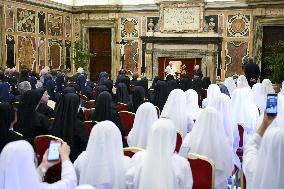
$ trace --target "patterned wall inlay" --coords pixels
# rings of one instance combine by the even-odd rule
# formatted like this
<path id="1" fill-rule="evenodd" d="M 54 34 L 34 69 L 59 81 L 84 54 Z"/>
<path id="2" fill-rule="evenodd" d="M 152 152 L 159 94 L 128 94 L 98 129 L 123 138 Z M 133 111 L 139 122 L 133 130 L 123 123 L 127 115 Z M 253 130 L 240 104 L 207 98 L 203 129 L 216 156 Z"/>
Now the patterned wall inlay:
<path id="1" fill-rule="evenodd" d="M 80 37 L 80 33 L 81 27 L 80 29 L 81 25 L 80 27 L 80 22 L 79 18 L 75 17 L 74 20 L 73 24 L 74 22 L 74 29 L 73 27 L 75 40 L 78 40 Z"/>
<path id="2" fill-rule="evenodd" d="M 11 68 L 15 67 L 15 37 L 11 35 L 7 35 L 6 38 L 6 63 L 7 67 Z"/>
<path id="3" fill-rule="evenodd" d="M 124 55 L 125 61 L 124 59 L 124 64 L 123 68 L 126 70 L 132 70 L 130 71 L 134 72 L 138 70 L 138 68 L 139 52 L 138 41 L 130 40 L 126 40 L 126 45 L 124 47 Z"/>
<path id="4" fill-rule="evenodd" d="M 221 34 L 223 34 L 224 24 L 224 19 L 223 21 L 224 17 L 223 15 L 219 15 L 219 20 L 218 18 L 219 23 L 218 25 L 219 25 L 218 29 L 218 33 Z"/>
<path id="5" fill-rule="evenodd" d="M 210 16 L 205 16 L 205 21 L 208 26 L 208 27 L 210 31 L 210 27 L 213 23 L 215 25 L 213 26 L 212 27 L 214 32 L 217 33 L 218 33 L 218 30 L 219 26 L 218 28 L 219 23 L 218 25 L 219 20 L 218 19 L 218 15 L 208 15 Z"/>
<path id="6" fill-rule="evenodd" d="M 248 37 L 250 34 L 250 15 L 243 15 L 240 14 L 236 15 L 229 15 L 228 18 L 227 28 L 228 28 L 227 32 L 227 36 L 230 37 Z"/>
<path id="7" fill-rule="evenodd" d="M 65 23 L 64 21 L 65 25 L 65 37 L 71 37 L 71 31 L 72 27 L 71 18 L 70 16 L 66 16 L 65 19 Z"/>
<path id="8" fill-rule="evenodd" d="M 227 43 L 227 47 L 225 61 L 227 69 L 226 73 L 226 77 L 233 76 L 231 75 L 237 74 L 241 74 L 243 73 L 242 68 L 242 64 L 243 58 L 247 56 L 248 54 L 248 42 L 233 41 Z"/>
<path id="9" fill-rule="evenodd" d="M 154 25 L 154 32 L 158 32 L 159 30 L 159 23 L 158 25 L 159 21 L 159 17 L 147 17 L 147 25 L 146 26 L 147 30 L 145 31 L 149 31 L 149 24 L 151 21 Z M 150 20 L 151 19 L 153 20 Z"/>
<path id="10" fill-rule="evenodd" d="M 5 19 L 6 17 L 5 21 L 6 25 L 5 24 L 6 28 L 5 26 L 6 31 L 13 32 L 14 30 L 14 9 L 10 6 L 6 6 L 5 9 Z"/>
<path id="11" fill-rule="evenodd" d="M 45 33 L 46 35 L 46 14 L 44 12 L 40 11 L 38 14 L 38 18 L 39 24 L 38 22 L 39 33 L 44 35 Z"/>
<path id="12" fill-rule="evenodd" d="M 121 37 L 139 37 L 139 23 L 138 18 L 128 18 L 122 17 L 121 20 Z"/>
<path id="13" fill-rule="evenodd" d="M 51 68 L 55 69 L 59 69 L 63 61 L 63 56 L 62 49 L 63 51 L 62 44 L 62 40 L 58 40 L 50 39 L 48 40 L 49 58 L 49 64 L 48 64 Z"/>
<path id="14" fill-rule="evenodd" d="M 18 58 L 19 64 L 20 66 L 24 66 L 31 70 L 35 70 L 36 62 L 35 54 L 36 50 L 35 39 L 36 38 L 28 36 L 26 37 L 18 36 Z"/>
<path id="15" fill-rule="evenodd" d="M 17 25 L 18 31 L 23 32 L 30 32 L 34 33 L 35 31 L 35 20 L 36 14 L 35 16 L 35 11 L 31 10 L 24 9 L 18 8 L 17 11 Z"/>
<path id="16" fill-rule="evenodd" d="M 63 22 L 63 16 L 59 15 L 52 14 L 48 14 L 48 34 L 54 36 L 62 36 L 63 32 L 62 33 L 63 28 L 62 30 Z"/>
<path id="17" fill-rule="evenodd" d="M 44 68 L 46 63 L 46 53 L 45 42 L 45 38 L 40 38 L 39 40 L 38 49 L 39 53 L 38 51 L 39 59 L 39 68 L 40 70 Z"/>

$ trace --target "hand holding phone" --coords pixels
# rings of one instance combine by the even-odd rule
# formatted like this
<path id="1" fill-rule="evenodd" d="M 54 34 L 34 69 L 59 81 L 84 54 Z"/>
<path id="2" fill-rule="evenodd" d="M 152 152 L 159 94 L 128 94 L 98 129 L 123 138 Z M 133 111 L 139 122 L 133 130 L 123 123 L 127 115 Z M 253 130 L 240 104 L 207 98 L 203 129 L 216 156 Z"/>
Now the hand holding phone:
<path id="1" fill-rule="evenodd" d="M 270 116 L 277 116 L 277 94 L 268 94 L 267 96 L 266 111 L 267 115 Z"/>
<path id="2" fill-rule="evenodd" d="M 61 143 L 61 142 L 56 140 L 52 140 L 50 143 L 48 151 L 47 160 L 50 161 L 58 161 L 60 158 L 59 147 L 60 149 Z"/>

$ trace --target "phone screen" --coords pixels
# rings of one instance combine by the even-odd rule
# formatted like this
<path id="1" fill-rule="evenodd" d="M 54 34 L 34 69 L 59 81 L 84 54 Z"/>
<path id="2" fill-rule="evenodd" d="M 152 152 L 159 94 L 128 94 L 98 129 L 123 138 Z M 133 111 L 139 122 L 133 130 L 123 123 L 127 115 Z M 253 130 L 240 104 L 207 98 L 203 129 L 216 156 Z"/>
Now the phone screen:
<path id="1" fill-rule="evenodd" d="M 179 151 L 179 155 L 185 158 L 187 158 L 188 154 L 190 150 L 190 147 L 182 146 Z"/>
<path id="2" fill-rule="evenodd" d="M 60 145 L 61 147 L 61 143 L 60 141 L 52 140 L 50 143 L 49 147 L 47 160 L 50 161 L 55 161 L 59 160 L 59 155 L 60 157 L 59 150 Z"/>
<path id="3" fill-rule="evenodd" d="M 266 113 L 271 116 L 276 116 L 277 114 L 277 95 L 275 94 L 268 94 L 267 99 Z"/>

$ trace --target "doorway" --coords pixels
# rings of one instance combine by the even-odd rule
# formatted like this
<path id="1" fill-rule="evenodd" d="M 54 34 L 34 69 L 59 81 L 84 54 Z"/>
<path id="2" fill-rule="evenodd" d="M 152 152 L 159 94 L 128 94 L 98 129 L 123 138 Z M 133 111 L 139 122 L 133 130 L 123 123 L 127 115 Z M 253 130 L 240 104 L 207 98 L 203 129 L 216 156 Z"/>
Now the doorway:
<path id="1" fill-rule="evenodd" d="M 94 54 L 94 55 L 90 60 L 90 64 L 89 68 L 90 76 L 91 81 L 98 82 L 98 77 L 100 72 L 104 72 L 104 71 L 111 75 L 111 67 L 112 59 L 111 42 L 112 38 L 111 37 L 111 28 L 90 28 L 89 31 L 89 42 L 90 52 Z"/>
<path id="2" fill-rule="evenodd" d="M 262 54 L 261 75 L 261 81 L 264 79 L 269 78 L 272 74 L 270 70 L 269 71 L 269 66 L 267 62 L 265 61 L 266 57 L 270 56 L 271 54 L 271 49 L 267 47 L 269 45 L 279 41 L 280 40 L 284 41 L 284 26 L 264 26 L 263 29 L 263 38 L 262 45 L 263 43 Z M 284 78 L 284 69 L 282 69 L 282 74 Z M 284 79 L 283 77 L 282 79 Z"/>

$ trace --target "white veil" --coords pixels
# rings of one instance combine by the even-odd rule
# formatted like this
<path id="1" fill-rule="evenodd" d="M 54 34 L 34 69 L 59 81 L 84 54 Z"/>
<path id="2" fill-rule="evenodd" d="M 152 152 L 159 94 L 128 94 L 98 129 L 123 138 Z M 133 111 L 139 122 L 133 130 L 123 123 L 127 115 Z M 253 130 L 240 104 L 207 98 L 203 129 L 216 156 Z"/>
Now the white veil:
<path id="1" fill-rule="evenodd" d="M 139 107 L 136 112 L 133 127 L 130 132 L 127 138 L 128 145 L 134 147 L 140 147 L 145 149 L 147 144 L 147 138 L 150 131 L 150 129 L 153 123 L 158 119 L 157 112 L 157 111 L 154 105 L 148 102 L 146 102 L 139 106 Z"/>
<path id="2" fill-rule="evenodd" d="M 249 87 L 248 82 L 245 76 L 244 75 L 240 75 L 237 80 L 237 88 Z"/>
<path id="3" fill-rule="evenodd" d="M 17 141 L 9 143 L 4 147 L 1 153 L 0 160 L 0 189 L 26 189 L 24 188 L 33 189 L 37 189 L 41 188 L 40 183 L 40 179 L 39 175 L 36 171 L 35 163 L 34 162 L 35 154 L 33 149 L 31 145 L 27 142 L 23 140 L 19 140 L 21 141 Z"/>
<path id="4" fill-rule="evenodd" d="M 218 176 L 220 177 L 216 181 L 215 177 L 215 186 L 217 186 L 224 182 L 227 178 L 227 177 L 231 175 L 232 165 L 232 160 L 231 149 L 227 141 L 223 126 L 223 123 L 221 117 L 216 109 L 211 107 L 208 107 L 203 110 L 200 115 L 196 121 L 195 125 L 190 133 L 186 136 L 185 141 L 189 143 L 183 146 L 190 146 L 190 152 L 199 154 L 207 157 L 213 161 L 215 165 L 216 171 L 220 171 L 224 174 Z M 221 183 L 216 183 L 219 181 Z"/>
<path id="5" fill-rule="evenodd" d="M 229 77 L 225 79 L 224 84 L 227 88 L 229 92 L 229 93 L 231 97 L 234 90 L 236 87 L 236 85 L 234 79 L 231 77 Z"/>
<path id="6" fill-rule="evenodd" d="M 251 185 L 255 188 L 260 189 L 278 189 L 283 188 L 284 182 L 284 129 L 279 127 L 272 127 L 268 128 L 264 135 L 261 143 L 260 148 L 257 153 L 255 168 Z"/>
<path id="7" fill-rule="evenodd" d="M 89 139 L 87 147 L 85 153 L 85 157 L 83 162 L 82 169 L 80 173 L 79 184 L 89 184 L 93 186 L 99 185 L 108 184 L 112 186 L 112 188 L 117 188 L 121 189 L 125 188 L 125 183 L 124 160 L 122 140 L 121 134 L 118 128 L 113 122 L 109 121 L 102 121 L 95 125 L 92 130 Z"/>
<path id="8" fill-rule="evenodd" d="M 145 156 L 144 160 L 142 164 L 141 177 L 139 184 L 139 189 L 174 189 L 174 178 L 173 159 L 176 140 L 176 131 L 173 122 L 167 119 L 162 118 L 158 120 L 153 124 L 148 140 L 147 148 L 145 152 Z"/>
<path id="9" fill-rule="evenodd" d="M 167 118 L 173 121 L 175 126 L 177 127 L 175 128 L 183 133 L 183 136 L 185 136 L 187 132 L 188 122 L 188 115 L 184 112 L 186 112 L 186 99 L 184 91 L 183 91 L 180 89 L 174 89 L 169 95 L 163 109 L 162 114 L 161 112 L 161 117 L 166 118 Z"/>
<path id="10" fill-rule="evenodd" d="M 266 95 L 269 94 L 275 94 L 275 91 L 271 82 L 269 79 L 265 79 L 262 81 L 263 87 L 264 85 L 264 90 Z"/>
<path id="11" fill-rule="evenodd" d="M 267 99 L 264 88 L 263 84 L 259 83 L 255 83 L 257 84 L 254 84 L 252 88 L 253 94 L 253 99 L 260 112 L 261 116 L 264 112 L 266 107 L 266 99 Z"/>
<path id="12" fill-rule="evenodd" d="M 196 120 L 201 110 L 199 107 L 198 102 L 198 95 L 196 91 L 192 89 L 187 89 L 189 90 L 185 91 L 186 99 L 186 109 L 188 113 L 193 120 Z"/>
<path id="13" fill-rule="evenodd" d="M 213 100 L 217 95 L 221 93 L 219 86 L 216 84 L 210 84 L 207 91 L 207 98 L 203 100 L 202 104 L 202 108 L 205 108 L 211 106 Z"/>

